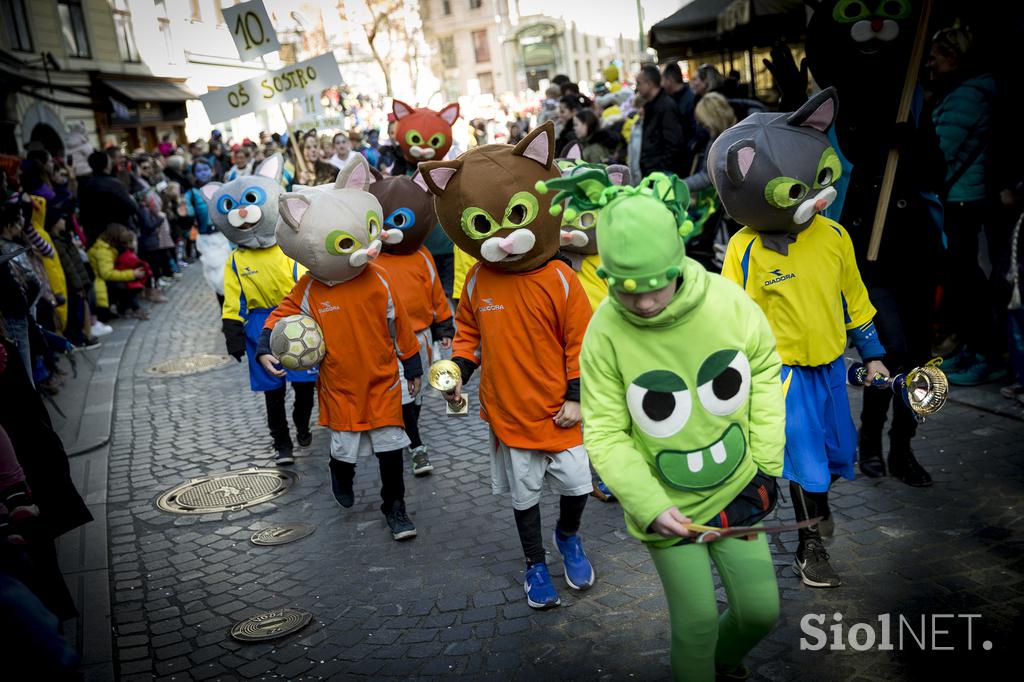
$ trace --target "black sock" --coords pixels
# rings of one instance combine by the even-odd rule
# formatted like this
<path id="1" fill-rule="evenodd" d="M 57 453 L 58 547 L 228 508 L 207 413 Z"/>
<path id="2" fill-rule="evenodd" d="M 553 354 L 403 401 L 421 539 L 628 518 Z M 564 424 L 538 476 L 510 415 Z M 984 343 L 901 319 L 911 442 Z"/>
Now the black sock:
<path id="1" fill-rule="evenodd" d="M 403 474 L 404 462 L 401 450 L 388 451 L 375 453 L 378 460 L 381 483 L 382 510 L 386 513 L 390 510 L 394 503 L 403 501 L 405 491 Z"/>
<path id="2" fill-rule="evenodd" d="M 422 445 L 418 427 L 419 406 L 413 402 L 402 405 L 403 419 L 406 433 L 410 441 L 409 449 L 414 449 Z"/>
<path id="3" fill-rule="evenodd" d="M 541 521 L 539 503 L 525 510 L 514 510 L 514 514 L 518 531 L 528 567 L 545 561 L 545 552 L 542 539 Z"/>
<path id="4" fill-rule="evenodd" d="M 569 536 L 575 535 L 578 531 L 581 523 L 582 514 L 589 496 L 587 493 L 579 496 L 561 496 L 560 501 L 560 515 L 556 525 L 556 532 L 561 540 L 565 540 Z"/>

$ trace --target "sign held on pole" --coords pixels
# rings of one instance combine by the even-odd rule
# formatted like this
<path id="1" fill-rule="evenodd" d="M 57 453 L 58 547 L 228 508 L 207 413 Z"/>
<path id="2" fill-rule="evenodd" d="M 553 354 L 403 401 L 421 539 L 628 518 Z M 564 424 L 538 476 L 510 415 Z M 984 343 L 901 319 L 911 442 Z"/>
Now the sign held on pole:
<path id="1" fill-rule="evenodd" d="M 319 97 L 323 90 L 342 83 L 342 77 L 333 53 L 329 52 L 305 61 L 290 65 L 200 96 L 211 123 L 217 123 L 309 95 Z"/>
<path id="2" fill-rule="evenodd" d="M 262 0 L 251 0 L 222 10 L 225 21 L 232 35 L 241 60 L 250 61 L 266 54 L 280 49 L 280 44 Z"/>

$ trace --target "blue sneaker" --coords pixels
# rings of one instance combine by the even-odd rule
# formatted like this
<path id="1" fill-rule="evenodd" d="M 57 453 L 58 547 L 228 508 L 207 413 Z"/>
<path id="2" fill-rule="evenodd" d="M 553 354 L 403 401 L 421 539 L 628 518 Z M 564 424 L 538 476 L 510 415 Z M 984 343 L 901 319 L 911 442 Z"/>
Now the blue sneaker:
<path id="1" fill-rule="evenodd" d="M 970 361 L 958 366 L 956 370 L 949 372 L 947 376 L 950 383 L 959 386 L 975 386 L 1006 377 L 1006 369 L 995 367 L 982 356 L 975 354 Z"/>
<path id="2" fill-rule="evenodd" d="M 524 586 L 529 606 L 535 609 L 547 609 L 560 605 L 560 600 L 552 582 L 546 563 L 541 562 L 532 565 L 526 570 Z"/>
<path id="3" fill-rule="evenodd" d="M 576 590 L 587 590 L 593 585 L 595 578 L 594 569 L 586 556 L 578 534 L 570 536 L 563 541 L 558 538 L 558 531 L 554 531 L 554 540 L 557 548 L 562 557 L 566 581 L 570 587 Z"/>

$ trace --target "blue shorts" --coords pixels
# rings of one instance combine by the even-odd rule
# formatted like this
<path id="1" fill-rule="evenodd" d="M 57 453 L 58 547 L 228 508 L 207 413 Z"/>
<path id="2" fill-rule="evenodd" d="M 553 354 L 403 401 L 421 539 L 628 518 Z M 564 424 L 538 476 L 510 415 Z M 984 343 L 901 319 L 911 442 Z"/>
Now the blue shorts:
<path id="1" fill-rule="evenodd" d="M 270 308 L 256 308 L 248 311 L 248 316 L 244 325 L 246 340 L 246 348 L 251 390 L 255 392 L 264 392 L 273 390 L 283 387 L 286 381 L 293 382 L 315 382 L 318 377 L 318 367 L 308 370 L 286 370 L 286 377 L 281 378 L 273 376 L 267 372 L 257 360 L 257 348 L 260 334 L 266 320 L 274 309 Z"/>
<path id="2" fill-rule="evenodd" d="M 832 473 L 853 480 L 857 445 L 856 429 L 851 416 L 846 384 L 844 359 L 840 357 L 830 364 L 816 367 L 789 366 L 783 365 L 781 374 L 786 406 L 786 440 L 783 477 L 797 483 L 808 492 L 826 492 L 830 486 Z"/>

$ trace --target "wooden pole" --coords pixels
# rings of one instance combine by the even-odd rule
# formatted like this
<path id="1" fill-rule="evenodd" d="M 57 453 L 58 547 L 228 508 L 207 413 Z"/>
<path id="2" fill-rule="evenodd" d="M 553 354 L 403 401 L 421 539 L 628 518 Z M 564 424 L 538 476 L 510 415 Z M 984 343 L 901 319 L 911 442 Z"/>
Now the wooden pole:
<path id="1" fill-rule="evenodd" d="M 304 157 L 302 148 L 299 146 L 299 142 L 296 138 L 289 123 L 282 103 L 278 103 L 278 108 L 284 122 L 288 136 L 289 144 L 292 150 L 292 154 L 295 159 L 296 170 L 301 173 L 308 175 L 308 171 Z M 264 57 L 261 54 L 260 59 L 261 63 L 265 69 L 269 69 Z M 302 184 L 297 182 L 298 178 L 295 177 L 296 184 Z"/>
<path id="2" fill-rule="evenodd" d="M 897 114 L 897 123 L 907 122 L 926 42 L 932 4 L 932 0 L 922 0 L 919 21 Z M 877 260 L 898 162 L 898 150 L 892 147 L 888 154 L 866 258 L 872 262 Z"/>

